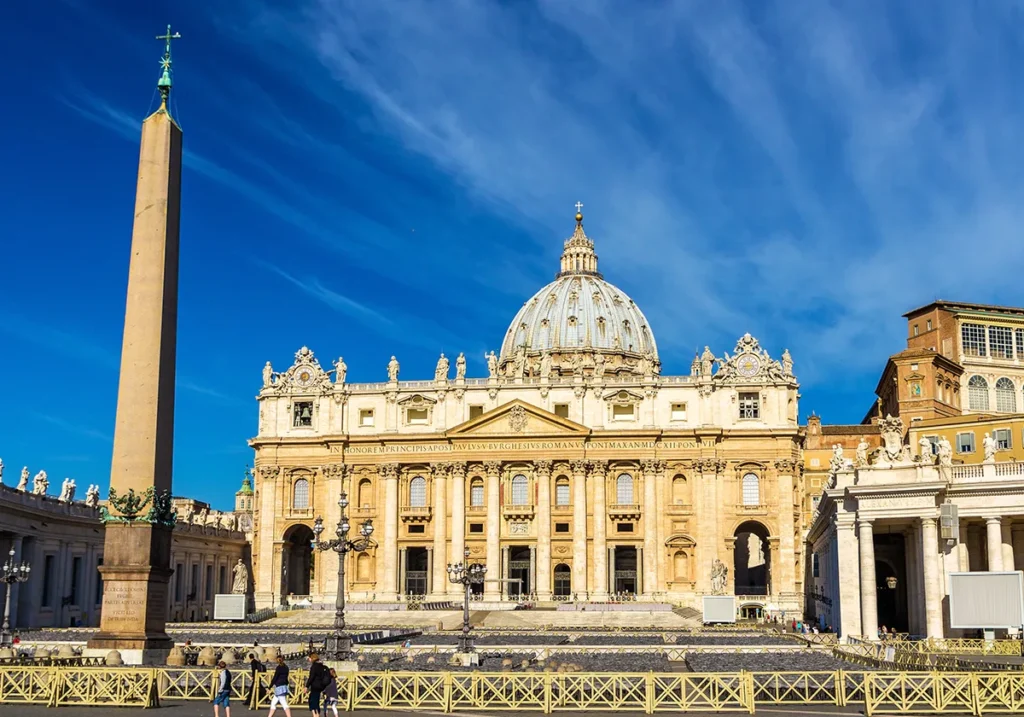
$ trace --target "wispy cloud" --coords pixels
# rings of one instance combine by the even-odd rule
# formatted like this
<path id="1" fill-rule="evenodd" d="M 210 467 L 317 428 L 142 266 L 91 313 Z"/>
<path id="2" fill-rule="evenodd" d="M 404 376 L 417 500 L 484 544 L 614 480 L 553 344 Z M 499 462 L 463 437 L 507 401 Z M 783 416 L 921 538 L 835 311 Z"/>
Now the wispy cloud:
<path id="1" fill-rule="evenodd" d="M 283 279 L 301 292 L 339 312 L 345 314 L 362 322 L 371 322 L 377 325 L 388 326 L 392 324 L 391 320 L 374 310 L 323 285 L 320 280 L 314 277 L 300 278 L 296 277 L 273 264 L 257 258 L 250 258 L 253 263 Z"/>
<path id="2" fill-rule="evenodd" d="M 66 420 L 58 416 L 40 413 L 35 413 L 34 415 L 37 419 L 70 433 L 110 443 L 113 441 L 112 436 L 106 432 L 87 426 L 79 425 Z"/>

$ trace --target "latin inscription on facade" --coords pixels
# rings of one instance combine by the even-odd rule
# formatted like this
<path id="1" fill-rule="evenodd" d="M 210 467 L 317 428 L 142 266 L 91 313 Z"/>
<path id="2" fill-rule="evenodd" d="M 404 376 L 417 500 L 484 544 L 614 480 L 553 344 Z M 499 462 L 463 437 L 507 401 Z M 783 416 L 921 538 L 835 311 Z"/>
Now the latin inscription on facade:
<path id="1" fill-rule="evenodd" d="M 561 440 L 549 441 L 484 441 L 461 443 L 457 445 L 447 444 L 401 444 L 344 446 L 334 445 L 330 447 L 330 453 L 344 453 L 350 455 L 388 455 L 461 452 L 519 451 L 572 450 L 583 448 L 589 451 L 604 450 L 617 450 L 693 449 L 700 447 L 699 441 L 611 441 L 585 444 L 579 441 Z"/>

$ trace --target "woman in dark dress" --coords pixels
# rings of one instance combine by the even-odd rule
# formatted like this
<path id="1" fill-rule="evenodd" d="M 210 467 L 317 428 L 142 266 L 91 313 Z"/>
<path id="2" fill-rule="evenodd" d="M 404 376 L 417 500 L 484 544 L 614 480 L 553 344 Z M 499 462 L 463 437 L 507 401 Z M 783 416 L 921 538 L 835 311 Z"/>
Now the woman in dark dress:
<path id="1" fill-rule="evenodd" d="M 313 717 L 320 717 L 320 712 L 321 696 L 322 692 L 330 681 L 330 675 L 325 665 L 319 661 L 319 656 L 315 652 L 309 655 L 310 667 L 309 672 L 306 682 L 306 686 L 309 691 L 309 707 Z"/>

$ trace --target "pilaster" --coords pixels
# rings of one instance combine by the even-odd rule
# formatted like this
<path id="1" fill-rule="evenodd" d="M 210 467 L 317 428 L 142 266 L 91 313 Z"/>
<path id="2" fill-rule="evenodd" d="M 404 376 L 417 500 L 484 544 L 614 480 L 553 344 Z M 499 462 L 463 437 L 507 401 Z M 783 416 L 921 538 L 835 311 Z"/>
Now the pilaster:
<path id="1" fill-rule="evenodd" d="M 451 463 L 452 500 L 451 513 L 451 562 L 464 562 L 466 519 L 466 464 L 462 462 Z M 448 582 L 447 590 L 450 595 L 461 596 L 463 592 L 463 585 Z"/>
<path id="2" fill-rule="evenodd" d="M 434 503 L 432 515 L 433 541 L 432 589 L 430 593 L 436 597 L 443 597 L 448 583 L 446 569 L 447 525 L 448 521 L 446 500 L 447 496 L 447 478 L 451 471 L 451 465 L 447 463 L 436 463 L 432 465 L 434 484 Z"/>
<path id="3" fill-rule="evenodd" d="M 606 492 L 607 482 L 607 461 L 590 461 L 590 474 L 593 490 L 593 588 L 592 599 L 599 601 L 608 599 L 607 524 Z"/>
<path id="4" fill-rule="evenodd" d="M 644 531 L 644 567 L 643 592 L 649 597 L 656 593 L 659 585 L 658 558 L 659 547 L 657 543 L 657 523 L 659 516 L 657 497 L 656 475 L 663 470 L 663 461 L 651 460 L 643 460 L 642 464 L 644 497 L 643 513 Z"/>
<path id="5" fill-rule="evenodd" d="M 587 591 L 587 523 L 586 484 L 587 462 L 583 460 L 574 460 L 570 462 L 573 475 L 573 519 L 574 526 L 572 584 L 573 592 L 581 599 L 586 599 Z"/>
<path id="6" fill-rule="evenodd" d="M 548 460 L 536 460 L 533 464 L 537 482 L 537 526 L 536 560 L 537 568 L 533 578 L 535 582 L 538 601 L 547 601 L 552 599 L 551 533 L 551 474 L 552 462 Z"/>
<path id="7" fill-rule="evenodd" d="M 487 517 L 486 564 L 490 573 L 497 576 L 485 581 L 484 586 L 484 599 L 490 601 L 500 600 L 502 585 L 499 581 L 505 577 L 501 572 L 499 547 L 500 543 L 500 500 L 499 483 L 501 467 L 501 461 L 487 461 L 484 465 L 485 473 Z"/>
<path id="8" fill-rule="evenodd" d="M 861 616 L 863 635 L 865 639 L 878 640 L 877 591 L 873 537 L 873 528 L 871 520 L 859 519 L 858 524 L 860 560 L 860 582 Z"/>
<path id="9" fill-rule="evenodd" d="M 392 601 L 397 600 L 399 587 L 398 582 L 398 514 L 399 510 L 398 479 L 398 464 L 392 463 L 379 466 L 379 476 L 384 482 L 385 493 L 384 520 L 381 555 L 382 567 L 382 574 L 381 599 L 385 601 Z"/>
<path id="10" fill-rule="evenodd" d="M 939 582 L 938 541 L 937 520 L 933 517 L 921 518 L 921 537 L 926 623 L 926 637 L 943 638 L 942 601 L 942 590 Z"/>

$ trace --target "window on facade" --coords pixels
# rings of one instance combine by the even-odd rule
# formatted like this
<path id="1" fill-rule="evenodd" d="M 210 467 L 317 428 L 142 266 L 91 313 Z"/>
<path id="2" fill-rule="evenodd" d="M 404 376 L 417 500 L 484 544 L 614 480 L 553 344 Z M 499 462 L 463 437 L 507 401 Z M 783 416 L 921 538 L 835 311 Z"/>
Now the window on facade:
<path id="1" fill-rule="evenodd" d="M 428 411 L 424 408 L 409 408 L 407 411 L 407 423 L 410 425 L 423 425 L 428 423 Z"/>
<path id="2" fill-rule="evenodd" d="M 926 322 L 926 330 L 931 332 L 932 328 L 932 321 L 933 320 L 929 319 Z"/>
<path id="3" fill-rule="evenodd" d="M 617 533 L 631 533 L 634 531 L 634 527 L 632 523 L 617 523 Z"/>
<path id="4" fill-rule="evenodd" d="M 469 408 L 469 419 L 471 420 L 480 416 L 483 415 L 484 409 L 483 405 L 470 405 Z"/>
<path id="5" fill-rule="evenodd" d="M 974 356 L 987 356 L 986 335 L 985 326 L 980 324 L 964 323 L 961 328 L 962 347 L 965 355 Z"/>
<path id="6" fill-rule="evenodd" d="M 1009 378 L 1001 377 L 996 382 L 995 387 L 996 411 L 1013 413 L 1016 409 L 1016 390 L 1014 384 Z"/>
<path id="7" fill-rule="evenodd" d="M 568 419 L 569 417 L 569 405 L 564 403 L 559 404 L 554 404 L 554 411 L 555 415 Z"/>
<path id="8" fill-rule="evenodd" d="M 965 432 L 956 434 L 956 451 L 959 453 L 971 453 L 975 452 L 975 437 L 973 432 Z"/>
<path id="9" fill-rule="evenodd" d="M 469 533 L 483 533 L 483 523 L 471 523 L 469 526 Z"/>
<path id="10" fill-rule="evenodd" d="M 560 564 L 555 566 L 554 571 L 554 595 L 560 597 L 566 597 L 570 596 L 572 587 L 571 582 L 571 570 L 569 566 L 565 564 Z"/>
<path id="11" fill-rule="evenodd" d="M 293 404 L 293 427 L 312 427 L 313 403 L 310 401 L 298 401 Z"/>
<path id="12" fill-rule="evenodd" d="M 426 507 L 426 480 L 421 476 L 416 476 L 410 481 L 409 490 L 409 505 L 412 507 Z"/>
<path id="13" fill-rule="evenodd" d="M 913 328 L 913 334 L 915 337 L 919 335 L 919 325 L 914 323 Z"/>
<path id="14" fill-rule="evenodd" d="M 1019 359 L 1024 359 L 1024 329 L 1018 327 L 1015 331 L 1015 342 L 1016 354 Z"/>
<path id="15" fill-rule="evenodd" d="M 309 508 L 309 484 L 308 480 L 304 478 L 299 478 L 293 485 L 293 493 L 292 508 L 298 510 L 303 510 Z"/>
<path id="16" fill-rule="evenodd" d="M 981 376 L 975 375 L 970 378 L 968 384 L 968 389 L 969 409 L 973 411 L 985 411 L 989 410 L 989 405 L 988 382 Z"/>
<path id="17" fill-rule="evenodd" d="M 408 527 L 408 534 L 425 534 L 425 526 L 421 524 L 410 524 Z"/>
<path id="18" fill-rule="evenodd" d="M 673 403 L 671 406 L 671 421 L 687 421 L 687 403 Z"/>
<path id="19" fill-rule="evenodd" d="M 739 419 L 759 419 L 759 394 L 755 393 L 739 393 Z"/>
<path id="20" fill-rule="evenodd" d="M 941 437 L 934 435 L 924 436 L 930 443 L 932 447 L 932 452 L 937 455 L 938 451 L 938 444 Z"/>
<path id="21" fill-rule="evenodd" d="M 1010 429 L 996 429 L 993 433 L 993 438 L 996 444 L 997 450 L 1010 450 L 1012 447 L 1012 435 Z"/>
<path id="22" fill-rule="evenodd" d="M 753 473 L 746 473 L 742 479 L 742 504 L 748 506 L 760 505 L 761 501 L 760 498 L 759 479 L 757 475 Z"/>
<path id="23" fill-rule="evenodd" d="M 988 327 L 990 355 L 994 358 L 1009 359 L 1013 359 L 1013 329 L 1008 327 L 996 326 Z"/>
<path id="24" fill-rule="evenodd" d="M 206 565 L 205 586 L 205 598 L 208 602 L 213 599 L 213 590 L 214 586 L 213 581 L 213 565 Z"/>
<path id="25" fill-rule="evenodd" d="M 820 502 L 820 496 L 813 496 L 811 501 L 811 505 L 812 513 L 817 512 Z"/>
<path id="26" fill-rule="evenodd" d="M 629 505 L 634 504 L 634 492 L 633 479 L 630 474 L 623 473 L 618 476 L 616 483 L 616 497 L 618 505 Z"/>
<path id="27" fill-rule="evenodd" d="M 480 478 L 475 478 L 471 481 L 470 490 L 470 505 L 473 507 L 482 507 L 484 504 L 484 487 L 483 482 Z"/>
<path id="28" fill-rule="evenodd" d="M 632 404 L 613 404 L 612 409 L 612 418 L 616 421 L 629 421 L 634 420 L 635 408 Z"/>
<path id="29" fill-rule="evenodd" d="M 556 506 L 568 506 L 570 503 L 570 486 L 567 478 L 560 478 L 556 480 Z"/>
<path id="30" fill-rule="evenodd" d="M 513 477 L 511 487 L 511 497 L 513 505 L 526 505 L 528 501 L 527 498 L 527 492 L 528 482 L 526 476 L 520 474 Z"/>
<path id="31" fill-rule="evenodd" d="M 570 533 L 570 523 L 555 523 L 555 533 Z"/>
<path id="32" fill-rule="evenodd" d="M 175 601 L 180 603 L 183 599 L 184 593 L 184 583 L 185 579 L 184 570 L 184 565 L 181 563 L 177 563 L 175 571 Z"/>
<path id="33" fill-rule="evenodd" d="M 817 553 L 812 553 L 812 577 L 816 578 L 820 577 L 819 560 Z"/>
<path id="34" fill-rule="evenodd" d="M 362 427 L 370 427 L 374 426 L 374 413 L 373 409 L 361 409 L 359 412 L 359 425 Z"/>

